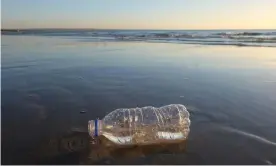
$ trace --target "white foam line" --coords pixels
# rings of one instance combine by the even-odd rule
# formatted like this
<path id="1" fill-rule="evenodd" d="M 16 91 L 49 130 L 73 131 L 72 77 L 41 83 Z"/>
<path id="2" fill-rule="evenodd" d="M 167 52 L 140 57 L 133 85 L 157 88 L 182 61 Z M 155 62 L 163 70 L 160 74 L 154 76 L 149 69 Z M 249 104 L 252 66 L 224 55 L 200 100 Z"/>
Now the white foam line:
<path id="1" fill-rule="evenodd" d="M 276 81 L 271 80 L 267 80 L 262 82 L 269 83 L 276 83 Z"/>
<path id="2" fill-rule="evenodd" d="M 267 160 L 264 161 L 269 165 L 273 165 L 273 163 L 271 161 Z"/>
<path id="3" fill-rule="evenodd" d="M 276 142 L 275 142 L 268 140 L 265 138 L 249 133 L 235 129 L 227 127 L 223 127 L 227 130 L 230 131 L 246 136 L 261 142 L 266 143 L 271 145 L 276 146 Z"/>

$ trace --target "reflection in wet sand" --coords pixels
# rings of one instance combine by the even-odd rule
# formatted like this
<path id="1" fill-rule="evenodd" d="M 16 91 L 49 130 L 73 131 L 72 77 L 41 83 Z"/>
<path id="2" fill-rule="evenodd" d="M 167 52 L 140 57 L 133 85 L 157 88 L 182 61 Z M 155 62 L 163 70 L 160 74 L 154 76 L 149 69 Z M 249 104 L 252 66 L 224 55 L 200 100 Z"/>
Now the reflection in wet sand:
<path id="1" fill-rule="evenodd" d="M 163 164 L 159 162 L 160 155 L 171 156 L 177 157 L 174 155 L 178 154 L 187 155 L 186 148 L 186 141 L 177 142 L 177 143 L 162 144 L 158 144 L 138 146 L 137 145 L 133 146 L 120 147 L 116 146 L 110 146 L 111 142 L 103 136 L 97 140 L 93 140 L 89 137 L 88 133 L 83 131 L 79 130 L 67 134 L 62 137 L 58 137 L 54 139 L 49 140 L 39 147 L 39 156 L 37 156 L 36 164 L 131 164 L 139 162 L 140 159 L 144 163 L 148 161 L 153 164 Z M 201 161 L 197 159 L 197 164 Z M 171 164 L 174 161 L 169 160 Z M 190 159 L 195 158 L 193 157 L 189 157 Z M 182 160 L 181 163 L 186 162 Z"/>
<path id="2" fill-rule="evenodd" d="M 113 146 L 107 146 L 105 145 L 110 144 L 110 141 L 103 137 L 99 138 L 99 143 L 95 145 L 91 144 L 90 145 L 91 149 L 90 147 L 89 157 L 88 155 L 89 161 L 87 162 L 91 163 L 99 161 L 103 159 L 112 159 L 114 160 L 119 159 L 121 163 L 125 160 L 134 160 L 134 159 L 147 156 L 151 154 L 160 153 L 172 153 L 185 152 L 185 149 L 186 141 L 176 142 L 178 143 L 162 144 L 142 145 L 143 146 L 135 145 L 127 146 L 123 147 Z"/>

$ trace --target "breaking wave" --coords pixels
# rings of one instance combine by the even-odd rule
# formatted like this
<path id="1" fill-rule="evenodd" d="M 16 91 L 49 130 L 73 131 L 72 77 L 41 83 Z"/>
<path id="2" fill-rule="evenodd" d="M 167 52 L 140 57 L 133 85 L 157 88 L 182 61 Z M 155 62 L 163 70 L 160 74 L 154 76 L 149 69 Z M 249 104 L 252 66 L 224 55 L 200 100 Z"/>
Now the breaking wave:
<path id="1" fill-rule="evenodd" d="M 233 31 L 217 30 L 173 30 L 171 31 L 167 30 L 161 31 L 163 30 L 103 30 L 81 29 L 74 29 L 70 30 L 64 29 L 39 29 L 31 30 L 33 29 L 17 30 L 1 30 L 2 35 L 25 35 L 48 36 L 73 36 L 82 37 L 91 41 L 132 41 L 155 42 L 166 42 L 175 43 L 192 44 L 215 45 L 226 45 L 247 46 L 276 47 L 276 30 L 245 31 L 231 30 Z"/>

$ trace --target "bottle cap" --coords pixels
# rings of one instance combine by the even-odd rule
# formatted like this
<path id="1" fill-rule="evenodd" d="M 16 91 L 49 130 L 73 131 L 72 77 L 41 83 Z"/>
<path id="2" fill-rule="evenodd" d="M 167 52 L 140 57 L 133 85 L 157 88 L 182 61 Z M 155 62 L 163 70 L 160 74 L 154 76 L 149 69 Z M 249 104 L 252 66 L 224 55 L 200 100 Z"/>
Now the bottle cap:
<path id="1" fill-rule="evenodd" d="M 99 131 L 100 127 L 100 124 L 101 120 L 95 119 L 97 120 L 92 120 L 88 121 L 88 131 L 90 136 L 93 137 L 98 137 L 100 132 L 99 133 L 100 129 Z"/>

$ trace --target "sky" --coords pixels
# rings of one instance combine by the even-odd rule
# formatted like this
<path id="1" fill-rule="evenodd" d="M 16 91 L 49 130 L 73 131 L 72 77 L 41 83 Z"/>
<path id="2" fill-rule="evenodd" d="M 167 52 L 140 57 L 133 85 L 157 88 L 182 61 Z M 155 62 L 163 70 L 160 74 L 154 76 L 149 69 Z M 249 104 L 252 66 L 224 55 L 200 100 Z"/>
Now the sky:
<path id="1" fill-rule="evenodd" d="M 276 29 L 276 0 L 1 0 L 1 28 L 79 28 L 114 29 Z"/>

